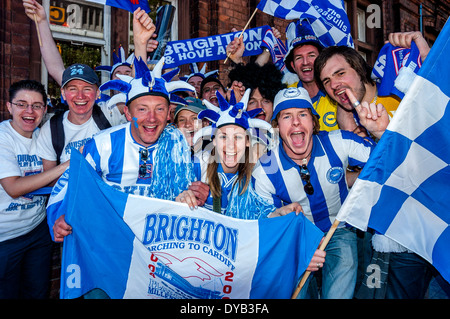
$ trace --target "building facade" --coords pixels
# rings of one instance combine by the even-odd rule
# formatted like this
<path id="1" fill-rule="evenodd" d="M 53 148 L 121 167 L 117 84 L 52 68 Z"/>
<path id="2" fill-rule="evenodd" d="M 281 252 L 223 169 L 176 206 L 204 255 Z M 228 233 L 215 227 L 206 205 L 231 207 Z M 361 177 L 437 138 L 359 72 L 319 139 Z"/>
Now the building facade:
<path id="1" fill-rule="evenodd" d="M 127 11 L 111 7 L 104 7 L 82 0 L 41 0 L 51 24 L 53 34 L 66 65 L 76 62 L 83 62 L 91 65 L 110 64 L 112 60 L 112 52 L 121 45 L 127 53 L 133 50 L 131 19 L 131 14 Z M 355 0 L 344 0 L 345 5 L 349 18 L 356 49 L 373 65 L 379 51 L 390 32 L 421 30 L 430 44 L 434 42 L 450 13 L 450 5 L 448 1 L 429 0 L 425 1 L 413 0 L 381 0 L 377 1 Z M 0 71 L 2 75 L 0 82 L 0 121 L 9 117 L 6 107 L 8 87 L 15 81 L 27 78 L 38 80 L 45 84 L 51 96 L 57 95 L 59 89 L 54 81 L 48 76 L 45 66 L 41 61 L 38 39 L 34 23 L 25 15 L 22 1 L 2 0 L 3 4 L 0 8 Z M 155 15 L 159 6 L 169 4 L 176 8 L 171 30 L 172 40 L 202 37 L 230 32 L 233 27 L 239 30 L 243 28 L 254 11 L 259 0 L 168 0 L 162 1 L 148 0 Z M 274 26 L 283 34 L 290 21 L 279 19 L 258 11 L 250 23 L 249 28 L 264 25 Z M 227 85 L 227 76 L 230 66 L 222 61 L 210 61 L 208 65 L 208 70 L 220 69 L 220 79 Z M 188 73 L 188 68 L 184 65 L 181 72 Z"/>
<path id="2" fill-rule="evenodd" d="M 51 24 L 51 29 L 66 66 L 76 62 L 82 62 L 93 66 L 111 64 L 113 50 L 121 46 L 129 53 L 133 50 L 131 14 L 127 11 L 111 7 L 105 7 L 81 0 L 41 0 Z M 389 33 L 420 30 L 431 46 L 433 44 L 450 14 L 450 1 L 426 0 L 380 0 L 376 1 L 358 0 L 344 0 L 345 6 L 350 21 L 352 35 L 356 48 L 372 66 Z M 45 66 L 42 62 L 35 25 L 25 14 L 22 2 L 17 0 L 1 0 L 0 13 L 0 120 L 9 119 L 9 114 L 6 107 L 9 86 L 16 81 L 24 79 L 32 79 L 40 81 L 46 85 L 50 95 L 56 95 L 59 89 L 54 81 L 47 73 Z M 171 32 L 172 40 L 203 37 L 230 32 L 232 28 L 242 29 L 256 8 L 259 0 L 167 0 L 163 1 L 149 0 L 154 15 L 160 5 L 172 5 L 175 9 Z M 290 21 L 278 19 L 258 11 L 249 24 L 249 28 L 265 25 L 276 27 L 283 34 Z M 55 245 L 55 251 L 51 298 L 58 298 L 59 280 L 58 256 L 61 245 Z M 210 61 L 207 71 L 219 69 L 221 82 L 228 84 L 228 75 L 231 65 L 222 61 Z M 182 75 L 188 73 L 188 66 L 182 66 Z"/>

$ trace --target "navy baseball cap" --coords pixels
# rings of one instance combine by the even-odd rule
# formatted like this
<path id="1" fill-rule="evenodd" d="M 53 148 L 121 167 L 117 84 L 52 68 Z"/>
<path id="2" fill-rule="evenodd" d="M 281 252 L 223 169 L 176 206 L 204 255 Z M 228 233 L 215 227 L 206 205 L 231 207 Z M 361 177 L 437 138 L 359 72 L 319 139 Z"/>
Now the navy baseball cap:
<path id="1" fill-rule="evenodd" d="M 84 81 L 90 84 L 95 84 L 100 87 L 100 82 L 98 77 L 94 70 L 90 67 L 88 65 L 82 64 L 77 63 L 72 65 L 65 69 L 63 73 L 62 80 L 61 88 L 63 88 L 68 82 L 72 80 L 77 79 Z"/>

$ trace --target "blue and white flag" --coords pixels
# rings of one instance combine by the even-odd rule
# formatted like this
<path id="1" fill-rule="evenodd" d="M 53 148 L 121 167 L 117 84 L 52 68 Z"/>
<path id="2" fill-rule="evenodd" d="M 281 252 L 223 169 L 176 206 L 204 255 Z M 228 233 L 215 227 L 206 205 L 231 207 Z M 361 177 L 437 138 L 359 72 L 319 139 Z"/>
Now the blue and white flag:
<path id="1" fill-rule="evenodd" d="M 241 31 L 229 33 L 185 40 L 171 41 L 167 44 L 164 55 L 165 59 L 164 68 L 173 68 L 183 64 L 187 64 L 199 62 L 203 62 L 219 60 L 223 60 L 227 58 L 226 46 L 235 38 L 240 36 Z M 269 26 L 263 26 L 245 30 L 243 36 L 243 40 L 245 47 L 244 56 L 258 55 L 262 52 L 261 45 L 267 30 L 271 30 Z"/>
<path id="2" fill-rule="evenodd" d="M 91 2 L 106 5 L 115 7 L 129 11 L 133 13 L 136 9 L 140 7 L 142 9 L 147 13 L 151 11 L 148 4 L 148 0 L 86 0 L 87 2 Z"/>
<path id="3" fill-rule="evenodd" d="M 284 62 L 284 58 L 287 52 L 286 46 L 280 38 L 276 38 L 271 28 L 266 30 L 263 38 L 261 46 L 267 48 L 270 52 L 273 64 L 277 67 L 277 69 L 283 72 L 285 68 Z"/>
<path id="4" fill-rule="evenodd" d="M 261 0 L 257 6 L 258 9 L 270 15 L 287 20 L 299 20 L 308 19 L 315 34 L 319 40 L 325 47 L 335 45 L 354 46 L 350 30 L 350 23 L 344 8 L 343 0 L 305 0 L 301 1 L 289 0 Z"/>
<path id="5" fill-rule="evenodd" d="M 450 244 L 450 135 L 447 127 L 450 122 L 450 62 L 446 54 L 450 49 L 450 24 L 448 20 L 445 26 L 420 69 L 416 78 L 401 103 L 391 122 L 351 190 L 339 213 L 337 218 L 363 230 L 369 227 L 413 251 L 431 263 L 449 283 L 450 281 L 450 252 L 448 248 Z"/>
<path id="6" fill-rule="evenodd" d="M 293 213 L 286 216 L 260 220 L 238 220 L 202 208 L 192 211 L 184 204 L 123 193 L 106 184 L 93 170 L 89 164 L 77 151 L 71 155 L 70 176 L 65 201 L 65 221 L 72 226 L 73 232 L 64 239 L 61 273 L 60 298 L 76 298 L 95 288 L 103 289 L 111 298 L 232 298 L 290 298 L 300 277 L 307 267 L 324 234 L 301 214 L 297 216 Z"/>
<path id="7" fill-rule="evenodd" d="M 396 47 L 389 43 L 386 43 L 382 48 L 374 65 L 371 77 L 377 83 L 378 95 L 381 96 L 386 96 L 394 94 L 402 99 L 410 86 L 422 64 L 420 53 L 414 41 L 412 41 L 411 48 Z"/>

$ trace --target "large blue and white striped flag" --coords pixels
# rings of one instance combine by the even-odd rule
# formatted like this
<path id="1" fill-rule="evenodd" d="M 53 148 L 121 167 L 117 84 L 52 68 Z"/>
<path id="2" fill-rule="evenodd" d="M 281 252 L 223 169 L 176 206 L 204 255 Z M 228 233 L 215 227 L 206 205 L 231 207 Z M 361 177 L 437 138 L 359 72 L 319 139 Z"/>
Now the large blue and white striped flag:
<path id="1" fill-rule="evenodd" d="M 290 298 L 301 275 L 307 267 L 324 234 L 301 214 L 297 216 L 293 213 L 286 216 L 260 220 L 239 220 L 209 211 L 202 208 L 192 211 L 185 204 L 128 194 L 121 192 L 106 184 L 95 172 L 81 154 L 74 152 L 71 157 L 70 174 L 67 192 L 64 199 L 66 212 L 65 219 L 73 227 L 73 233 L 65 238 L 62 258 L 60 298 L 76 298 L 95 288 L 101 288 L 112 298 L 205 298 Z"/>
<path id="2" fill-rule="evenodd" d="M 287 20 L 301 20 L 306 19 L 309 21 L 314 32 L 324 46 L 342 45 L 352 47 L 354 46 L 350 30 L 350 23 L 344 8 L 343 0 L 261 0 L 257 6 L 258 9 L 270 15 Z"/>
<path id="3" fill-rule="evenodd" d="M 146 12 L 150 12 L 149 3 L 148 5 L 148 0 L 86 0 L 86 1 L 104 5 L 112 6 L 115 7 L 129 11 L 133 13 L 136 9 L 140 7 L 142 9 Z"/>
<path id="4" fill-rule="evenodd" d="M 450 244 L 450 136 L 448 126 L 450 122 L 450 62 L 446 54 L 450 49 L 450 23 L 447 22 L 399 107 L 387 129 L 353 187 L 336 218 L 364 230 L 369 227 L 413 251 L 434 265 L 444 278 L 450 282 L 450 252 L 448 248 Z"/>

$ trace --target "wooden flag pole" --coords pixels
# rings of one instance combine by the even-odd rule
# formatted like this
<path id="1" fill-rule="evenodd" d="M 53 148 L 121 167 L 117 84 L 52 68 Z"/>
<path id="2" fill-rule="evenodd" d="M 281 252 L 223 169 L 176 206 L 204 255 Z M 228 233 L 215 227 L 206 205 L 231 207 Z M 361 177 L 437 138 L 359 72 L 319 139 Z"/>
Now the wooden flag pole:
<path id="1" fill-rule="evenodd" d="M 42 42 L 40 33 L 38 24 L 37 19 L 37 17 L 35 13 L 34 16 L 34 20 L 37 32 L 39 44 L 41 48 L 42 46 Z"/>
<path id="2" fill-rule="evenodd" d="M 241 32 L 239 38 L 242 38 L 244 31 L 246 30 L 250 23 L 253 18 L 258 10 L 257 8 L 256 8 L 252 15 L 249 19 L 243 30 Z M 225 58 L 224 64 L 226 63 L 231 54 L 231 53 L 232 52 L 228 53 L 226 60 Z"/>
<path id="3" fill-rule="evenodd" d="M 328 232 L 325 238 L 319 248 L 319 250 L 324 250 L 338 226 L 340 222 L 339 220 L 335 219 L 334 223 L 333 223 Z M 291 298 L 292 299 L 296 299 L 301 290 L 309 276 L 311 272 L 312 271 L 305 271 L 305 272 L 301 280 L 293 294 Z"/>

